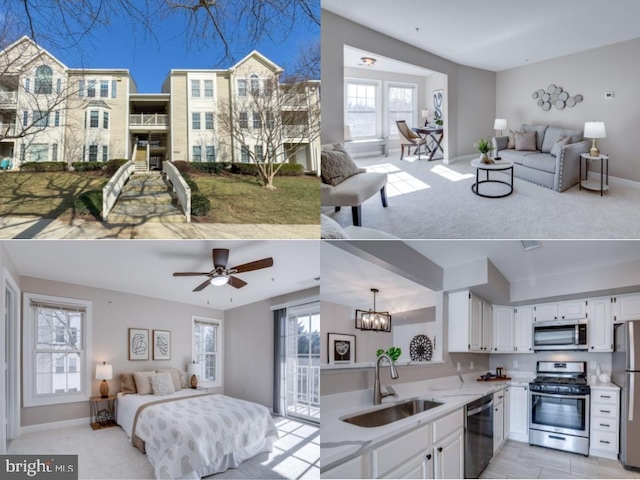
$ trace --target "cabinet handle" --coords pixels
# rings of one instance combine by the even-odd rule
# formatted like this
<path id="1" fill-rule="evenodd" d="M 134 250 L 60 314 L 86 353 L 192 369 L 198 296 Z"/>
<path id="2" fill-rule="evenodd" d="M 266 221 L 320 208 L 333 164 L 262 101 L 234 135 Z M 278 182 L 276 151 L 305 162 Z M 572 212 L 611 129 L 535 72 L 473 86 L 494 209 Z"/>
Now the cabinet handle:
<path id="1" fill-rule="evenodd" d="M 431 460 L 432 456 L 431 454 L 427 454 L 426 457 L 427 460 Z"/>
<path id="2" fill-rule="evenodd" d="M 438 452 L 442 452 L 443 448 L 444 447 L 438 447 Z"/>
<path id="3" fill-rule="evenodd" d="M 610 411 L 606 410 L 600 410 L 601 413 L 611 413 Z"/>
<path id="4" fill-rule="evenodd" d="M 609 441 L 601 440 L 600 439 L 600 443 L 609 444 L 611 443 Z"/>
<path id="5" fill-rule="evenodd" d="M 591 349 L 594 349 L 594 346 L 591 346 Z"/>
<path id="6" fill-rule="evenodd" d="M 502 395 L 497 397 L 499 398 L 500 399 L 501 399 L 505 396 Z"/>
<path id="7" fill-rule="evenodd" d="M 600 423 L 600 426 L 605 427 L 610 427 L 610 425 L 608 424 L 604 424 Z"/>
<path id="8" fill-rule="evenodd" d="M 563 315 L 562 318 L 563 319 L 566 317 Z"/>
<path id="9" fill-rule="evenodd" d="M 609 399 L 612 397 L 608 395 L 601 395 L 600 394 L 601 398 L 605 398 Z"/>

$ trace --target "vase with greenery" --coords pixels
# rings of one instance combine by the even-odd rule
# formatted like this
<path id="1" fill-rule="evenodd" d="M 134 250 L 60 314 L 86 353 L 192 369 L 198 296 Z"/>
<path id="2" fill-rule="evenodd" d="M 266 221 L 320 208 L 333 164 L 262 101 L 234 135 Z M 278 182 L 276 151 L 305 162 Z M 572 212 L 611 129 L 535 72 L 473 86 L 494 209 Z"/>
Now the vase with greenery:
<path id="1" fill-rule="evenodd" d="M 486 164 L 495 162 L 491 159 L 490 159 L 488 155 L 491 150 L 493 150 L 493 146 L 491 144 L 491 140 L 482 138 L 475 143 L 475 147 L 481 154 L 481 162 Z"/>
<path id="2" fill-rule="evenodd" d="M 442 126 L 443 124 L 443 120 L 442 118 L 438 118 L 433 122 L 438 126 Z"/>
<path id="3" fill-rule="evenodd" d="M 376 352 L 376 356 L 378 357 L 383 353 L 388 355 L 394 362 L 398 359 L 402 352 L 401 348 L 399 347 L 390 347 L 386 352 L 382 349 L 378 349 Z"/>

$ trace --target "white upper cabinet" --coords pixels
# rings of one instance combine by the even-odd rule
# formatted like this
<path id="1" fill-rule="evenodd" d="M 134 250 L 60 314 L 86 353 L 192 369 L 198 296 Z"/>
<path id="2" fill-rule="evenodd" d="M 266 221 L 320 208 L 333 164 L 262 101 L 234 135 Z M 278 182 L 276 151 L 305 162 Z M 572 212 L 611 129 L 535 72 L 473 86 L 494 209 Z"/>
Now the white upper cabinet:
<path id="1" fill-rule="evenodd" d="M 629 294 L 625 295 L 618 295 L 613 297 L 613 313 L 615 322 L 625 322 L 631 320 L 636 320 L 640 319 L 640 294 Z"/>
<path id="2" fill-rule="evenodd" d="M 558 319 L 558 302 L 553 302 L 555 303 L 538 304 L 534 306 L 534 321 L 552 321 Z"/>
<path id="3" fill-rule="evenodd" d="M 482 350 L 487 352 L 491 352 L 492 342 L 492 306 L 488 301 L 483 301 L 482 320 Z"/>
<path id="4" fill-rule="evenodd" d="M 601 297 L 588 300 L 588 331 L 589 351 L 598 352 L 609 352 L 613 351 L 613 332 L 612 297 Z"/>
<path id="5" fill-rule="evenodd" d="M 484 352 L 489 353 L 490 349 L 491 329 L 491 304 L 466 290 L 448 294 L 448 343 L 450 352 Z"/>
<path id="6" fill-rule="evenodd" d="M 514 352 L 514 337 L 513 333 L 514 321 L 514 311 L 513 307 L 493 305 L 493 339 L 492 352 L 497 353 L 510 353 Z"/>
<path id="7" fill-rule="evenodd" d="M 469 351 L 476 352 L 481 352 L 483 347 L 482 342 L 483 338 L 482 325 L 483 303 L 482 299 L 472 294 L 471 293 L 470 298 L 469 329 Z"/>
<path id="8" fill-rule="evenodd" d="M 533 319 L 534 317 L 533 306 L 524 306 L 515 308 L 514 321 L 514 349 L 516 353 L 533 353 L 532 331 Z"/>
<path id="9" fill-rule="evenodd" d="M 559 307 L 558 320 L 568 320 L 583 319 L 587 317 L 587 300 L 575 300 L 571 301 L 559 302 Z"/>

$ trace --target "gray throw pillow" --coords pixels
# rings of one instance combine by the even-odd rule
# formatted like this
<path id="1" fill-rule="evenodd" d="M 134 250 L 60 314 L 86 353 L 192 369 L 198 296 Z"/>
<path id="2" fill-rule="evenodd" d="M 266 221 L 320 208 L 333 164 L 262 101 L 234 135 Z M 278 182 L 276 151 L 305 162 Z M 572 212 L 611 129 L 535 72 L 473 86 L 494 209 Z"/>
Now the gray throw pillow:
<path id="1" fill-rule="evenodd" d="M 509 135 L 509 140 L 508 142 L 507 149 L 515 149 L 515 134 L 517 133 L 512 130 L 509 130 L 508 137 Z"/>
<path id="2" fill-rule="evenodd" d="M 568 144 L 571 139 L 571 137 L 560 137 L 555 143 L 551 150 L 550 154 L 553 156 L 557 157 L 558 155 L 561 151 L 564 146 Z"/>
<path id="3" fill-rule="evenodd" d="M 167 372 L 157 373 L 150 377 L 153 395 L 160 396 L 169 395 L 175 393 L 175 390 L 171 374 Z"/>
<path id="4" fill-rule="evenodd" d="M 336 221 L 325 215 L 321 213 L 321 239 L 347 239 L 348 237 L 343 229 Z"/>
<path id="5" fill-rule="evenodd" d="M 515 150 L 520 151 L 536 151 L 536 131 L 530 131 L 528 132 L 515 132 Z"/>
<path id="6" fill-rule="evenodd" d="M 359 169 L 348 153 L 337 151 L 322 151 L 321 156 L 321 173 L 323 182 L 335 186 L 339 184 L 348 178 L 358 173 Z"/>

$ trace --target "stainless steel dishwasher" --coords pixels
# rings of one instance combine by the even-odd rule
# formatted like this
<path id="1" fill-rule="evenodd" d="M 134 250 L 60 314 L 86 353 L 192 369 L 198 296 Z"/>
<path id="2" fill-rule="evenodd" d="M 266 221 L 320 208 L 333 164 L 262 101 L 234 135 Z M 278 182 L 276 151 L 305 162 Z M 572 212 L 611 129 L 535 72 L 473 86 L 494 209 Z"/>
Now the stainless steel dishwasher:
<path id="1" fill-rule="evenodd" d="M 478 478 L 490 461 L 493 455 L 493 394 L 489 394 L 465 406 L 465 478 L 470 479 Z"/>

